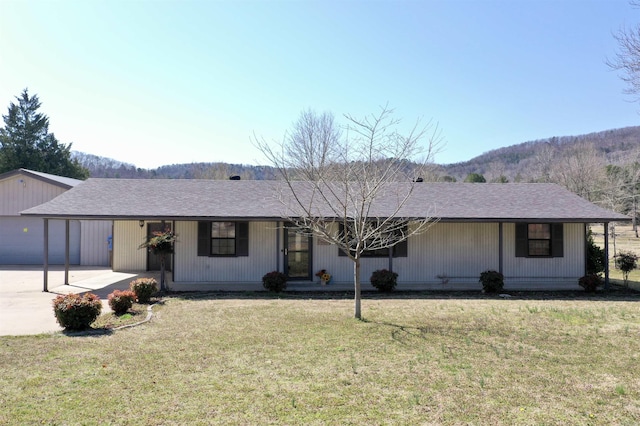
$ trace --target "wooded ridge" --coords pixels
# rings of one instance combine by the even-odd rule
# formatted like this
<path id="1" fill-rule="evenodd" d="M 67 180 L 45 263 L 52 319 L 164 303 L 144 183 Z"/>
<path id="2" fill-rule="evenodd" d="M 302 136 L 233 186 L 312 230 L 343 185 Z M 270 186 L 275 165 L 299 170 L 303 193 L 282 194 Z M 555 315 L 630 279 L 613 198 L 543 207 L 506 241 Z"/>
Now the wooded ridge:
<path id="1" fill-rule="evenodd" d="M 637 161 L 640 156 L 640 126 L 636 126 L 597 132 L 584 135 L 555 137 L 525 142 L 489 151 L 467 161 L 437 166 L 435 173 L 431 180 L 443 179 L 447 176 L 460 182 L 471 173 L 476 173 L 484 176 L 488 182 L 496 180 L 503 175 L 509 182 L 520 181 L 524 182 L 541 180 L 546 172 L 553 168 L 553 162 L 561 159 L 565 154 L 572 155 L 574 151 L 592 147 L 605 165 L 611 164 L 620 166 Z M 231 176 L 239 176 L 244 179 L 274 179 L 273 167 L 225 163 L 221 162 L 207 162 L 165 165 L 154 169 L 143 169 L 129 163 L 85 153 L 75 151 L 71 154 L 85 167 L 89 169 L 91 177 L 114 178 L 146 178 L 227 179 Z"/>

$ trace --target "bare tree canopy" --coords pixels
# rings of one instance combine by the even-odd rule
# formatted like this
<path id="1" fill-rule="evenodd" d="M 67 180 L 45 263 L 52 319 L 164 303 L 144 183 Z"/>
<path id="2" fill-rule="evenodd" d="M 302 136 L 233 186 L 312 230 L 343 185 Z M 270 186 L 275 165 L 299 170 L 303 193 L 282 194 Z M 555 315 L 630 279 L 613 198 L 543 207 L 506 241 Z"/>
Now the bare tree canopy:
<path id="1" fill-rule="evenodd" d="M 410 201 L 414 189 L 433 167 L 433 158 L 440 146 L 441 138 L 439 128 L 431 122 L 422 125 L 419 120 L 405 135 L 398 130 L 400 121 L 394 118 L 392 109 L 383 106 L 378 114 L 373 114 L 361 119 L 345 114 L 346 125 L 340 128 L 330 113 L 318 114 L 309 110 L 302 112 L 292 130 L 276 148 L 260 139 L 256 139 L 256 144 L 278 172 L 282 181 L 278 195 L 283 204 L 283 218 L 295 225 L 301 232 L 316 236 L 337 246 L 354 264 L 355 318 L 361 318 L 360 297 L 361 290 L 360 259 L 366 252 L 392 249 L 398 243 L 407 240 L 410 236 L 425 232 L 435 219 L 430 217 L 414 218 L 402 216 L 403 207 Z"/>
<path id="2" fill-rule="evenodd" d="M 640 100 L 640 26 L 629 28 L 623 28 L 613 35 L 618 43 L 619 49 L 614 58 L 606 62 L 613 69 L 621 72 L 620 78 L 628 84 L 625 92 L 634 96 L 636 100 Z M 630 1 L 631 5 L 636 8 L 640 8 L 640 1 Z"/>

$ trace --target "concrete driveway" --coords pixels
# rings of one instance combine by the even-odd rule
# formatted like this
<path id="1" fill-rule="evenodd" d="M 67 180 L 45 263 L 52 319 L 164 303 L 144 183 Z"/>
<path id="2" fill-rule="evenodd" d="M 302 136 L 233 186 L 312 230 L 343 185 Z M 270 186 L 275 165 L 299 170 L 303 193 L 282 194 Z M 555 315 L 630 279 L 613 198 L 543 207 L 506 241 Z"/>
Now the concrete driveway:
<path id="1" fill-rule="evenodd" d="M 0 266 L 0 335 L 28 335 L 61 331 L 62 329 L 57 323 L 53 312 L 52 301 L 59 294 L 92 292 L 98 295 L 103 303 L 103 312 L 110 310 L 107 299 L 108 294 L 115 289 L 127 289 L 131 280 L 139 277 L 137 273 L 114 272 L 107 268 L 99 267 L 71 267 L 69 273 L 69 285 L 64 285 L 64 267 L 54 266 L 50 268 L 48 282 L 49 293 L 43 292 L 43 272 L 41 266 Z M 139 276 L 155 276 L 152 274 L 146 273 Z"/>

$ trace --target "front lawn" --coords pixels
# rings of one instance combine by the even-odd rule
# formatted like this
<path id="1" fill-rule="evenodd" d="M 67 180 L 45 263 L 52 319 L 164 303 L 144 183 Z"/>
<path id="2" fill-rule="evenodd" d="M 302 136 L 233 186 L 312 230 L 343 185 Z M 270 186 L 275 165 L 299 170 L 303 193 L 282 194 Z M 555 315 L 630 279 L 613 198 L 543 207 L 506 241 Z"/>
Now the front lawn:
<path id="1" fill-rule="evenodd" d="M 640 424 L 640 312 L 635 294 L 545 300 L 541 298 L 507 299 L 422 296 L 418 293 L 411 298 L 366 296 L 363 302 L 363 321 L 354 320 L 351 299 L 244 297 L 227 296 L 196 299 L 169 297 L 150 323 L 104 335 L 70 336 L 62 334 L 0 338 L 0 424 L 165 424 L 318 424 L 347 425 L 416 424 Z"/>

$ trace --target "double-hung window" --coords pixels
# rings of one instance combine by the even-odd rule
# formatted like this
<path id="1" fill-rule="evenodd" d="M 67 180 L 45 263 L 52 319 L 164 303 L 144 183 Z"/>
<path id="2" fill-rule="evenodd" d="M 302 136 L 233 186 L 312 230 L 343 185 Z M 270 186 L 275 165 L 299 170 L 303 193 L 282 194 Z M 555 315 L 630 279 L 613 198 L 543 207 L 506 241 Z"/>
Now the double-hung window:
<path id="1" fill-rule="evenodd" d="M 551 256 L 551 224 L 545 223 L 538 223 L 534 224 L 527 224 L 528 242 L 528 256 Z"/>
<path id="2" fill-rule="evenodd" d="M 223 257 L 244 256 L 248 256 L 249 225 L 248 222 L 220 221 L 202 221 L 198 223 L 198 256 L 218 256 Z"/>
<path id="3" fill-rule="evenodd" d="M 211 222 L 211 255 L 226 256 L 234 256 L 236 253 L 236 222 Z"/>
<path id="4" fill-rule="evenodd" d="M 563 223 L 516 223 L 516 257 L 563 257 Z"/>

